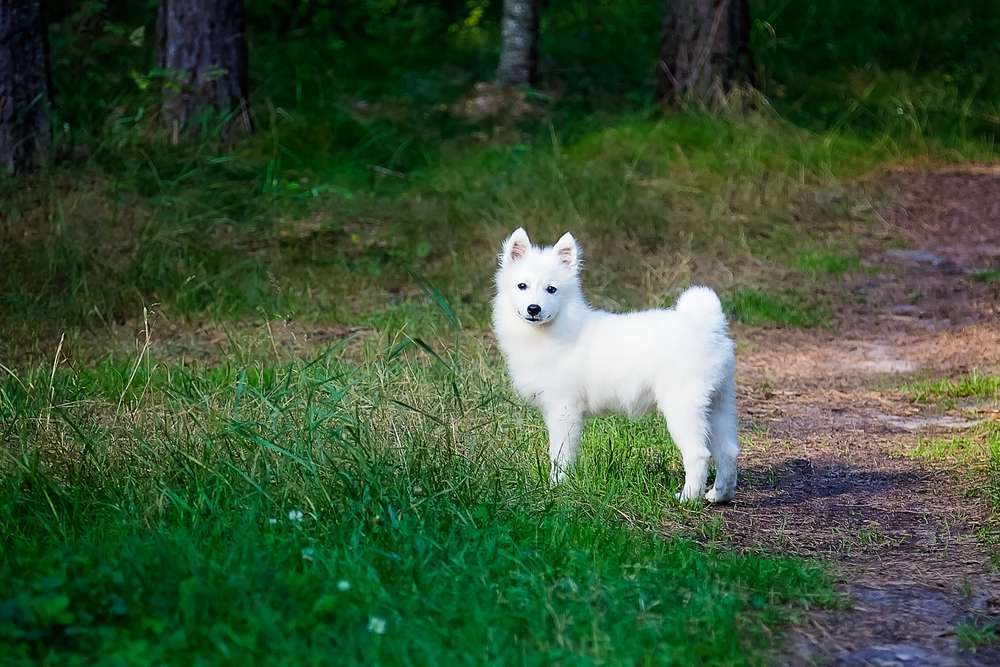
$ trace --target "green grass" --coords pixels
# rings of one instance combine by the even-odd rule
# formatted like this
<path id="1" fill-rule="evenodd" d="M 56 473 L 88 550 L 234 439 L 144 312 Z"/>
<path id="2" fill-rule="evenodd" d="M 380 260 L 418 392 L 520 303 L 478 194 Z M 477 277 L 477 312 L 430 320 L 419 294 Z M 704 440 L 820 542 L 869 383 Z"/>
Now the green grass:
<path id="1" fill-rule="evenodd" d="M 823 250 L 814 250 L 801 253 L 796 259 L 796 267 L 814 278 L 840 275 L 858 270 L 861 265 L 858 256 Z"/>
<path id="2" fill-rule="evenodd" d="M 834 602 L 830 578 L 817 566 L 800 560 L 708 549 L 662 532 L 664 512 L 693 529 L 713 522 L 708 511 L 681 508 L 671 499 L 682 473 L 661 421 L 598 420 L 587 430 L 579 473 L 566 486 L 550 492 L 545 481 L 544 433 L 537 415 L 513 404 L 494 359 L 475 341 L 460 334 L 430 339 L 437 358 L 415 346 L 401 349 L 381 338 L 331 347 L 310 359 L 237 365 L 234 356 L 211 367 L 158 359 L 155 347 L 137 360 L 110 360 L 78 370 L 42 366 L 0 379 L 0 410 L 7 446 L 0 460 L 0 649 L 13 664 L 83 664 L 99 656 L 104 664 L 325 663 L 331 654 L 350 664 L 615 663 L 688 664 L 692 658 L 717 664 L 757 664 L 774 648 L 774 631 L 797 610 Z"/>
<path id="3" fill-rule="evenodd" d="M 981 624 L 977 624 L 970 622 L 963 622 L 955 625 L 955 632 L 960 647 L 964 650 L 975 652 L 979 648 L 992 645 L 1000 641 L 1000 635 L 996 622 L 988 622 Z"/>
<path id="4" fill-rule="evenodd" d="M 982 282 L 991 283 L 1000 282 L 1000 268 L 996 268 L 992 269 L 987 269 L 978 271 L 972 274 L 972 278 L 977 281 Z"/>
<path id="5" fill-rule="evenodd" d="M 750 325 L 787 325 L 799 327 L 814 327 L 826 325 L 830 320 L 830 314 L 825 308 L 817 304 L 810 303 L 803 298 L 793 294 L 774 295 L 755 289 L 739 289 L 726 297 L 723 302 L 727 311 L 734 319 Z"/>
<path id="6" fill-rule="evenodd" d="M 943 462 L 962 470 L 967 477 L 970 493 L 986 498 L 990 504 L 991 518 L 988 526 L 981 531 L 985 540 L 994 546 L 1000 544 L 1000 423 L 986 419 L 980 425 L 951 437 L 922 438 L 908 455 L 926 461 Z M 1000 398 L 1000 377 L 975 371 L 955 379 L 928 379 L 908 384 L 902 389 L 914 402 L 935 405 L 947 409 L 954 408 L 960 400 L 971 401 L 980 404 L 994 402 Z"/>
<path id="7" fill-rule="evenodd" d="M 930 461 L 946 461 L 954 463 L 981 463 L 988 457 L 984 456 L 988 451 L 984 444 L 983 438 L 975 435 L 960 435 L 947 438 L 924 438 L 918 441 L 917 445 L 909 454 L 914 458 Z"/>
<path id="8" fill-rule="evenodd" d="M 806 134 L 774 118 L 722 119 L 693 114 L 661 120 L 635 114 L 592 121 L 565 145 L 556 133 L 523 143 L 476 146 L 450 154 L 400 183 L 348 192 L 333 175 L 298 169 L 271 175 L 278 188 L 264 191 L 258 182 L 267 165 L 254 156 L 255 145 L 282 142 L 286 128 L 279 123 L 230 157 L 208 146 L 179 154 L 161 145 L 137 152 L 125 173 L 108 183 L 77 185 L 79 176 L 55 173 L 42 180 L 43 203 L 21 190 L 10 191 L 0 259 L 10 269 L 0 277 L 0 302 L 10 327 L 36 332 L 40 324 L 56 337 L 138 320 L 145 305 L 178 322 L 227 321 L 263 317 L 340 323 L 381 322 L 414 299 L 413 273 L 427 277 L 449 297 L 465 322 L 485 326 L 498 241 L 518 225 L 527 225 L 534 239 L 549 243 L 569 228 L 582 241 L 587 262 L 586 290 L 597 305 L 613 308 L 657 306 L 692 282 L 708 282 L 723 290 L 736 280 L 751 284 L 775 280 L 783 269 L 768 260 L 800 237 L 795 216 L 814 213 L 834 225 L 820 236 L 837 235 L 841 204 L 814 204 L 815 193 L 841 192 L 834 176 L 862 172 L 880 159 L 868 144 L 840 136 Z M 823 316 L 814 312 L 778 317 L 778 322 L 817 324 Z M 285 186 L 305 181 L 313 185 L 308 193 Z M 22 334 L 2 343 L 8 346 L 30 337 Z M 113 225 L 96 225 L 93 220 L 117 220 Z M 804 310 L 788 302 L 779 308 Z"/>
<path id="9" fill-rule="evenodd" d="M 877 161 L 869 146 L 834 134 L 819 136 L 799 131 L 773 118 L 717 119 L 692 114 L 659 121 L 641 114 L 597 120 L 564 146 L 556 134 L 521 143 L 467 147 L 398 183 L 350 192 L 332 175 L 297 168 L 271 175 L 272 189 L 262 189 L 259 180 L 269 164 L 254 156 L 255 145 L 283 142 L 286 129 L 280 122 L 231 157 L 209 147 L 177 155 L 162 145 L 138 151 L 127 172 L 106 183 L 80 182 L 77 175 L 54 173 L 42 179 L 44 202 L 21 190 L 10 191 L 0 259 L 9 269 L 0 279 L 0 304 L 11 327 L 36 331 L 40 323 L 56 336 L 137 320 L 147 305 L 176 321 L 227 321 L 264 317 L 350 324 L 381 319 L 414 298 L 412 274 L 424 275 L 448 295 L 465 322 L 486 326 L 496 250 L 501 239 L 518 225 L 527 225 L 534 239 L 551 242 L 569 228 L 581 239 L 588 264 L 587 293 L 598 305 L 616 308 L 656 306 L 693 281 L 709 282 L 724 290 L 736 278 L 749 283 L 774 281 L 780 265 L 766 261 L 799 235 L 793 218 L 807 210 L 831 221 L 836 236 L 840 205 L 816 205 L 812 192 L 837 189 L 832 175 L 858 173 Z M 822 317 L 813 313 L 790 319 L 814 326 Z M 307 192 L 287 186 L 305 182 L 312 185 Z M 93 220 L 112 219 L 115 224 L 97 225 Z"/>
<path id="10" fill-rule="evenodd" d="M 967 375 L 954 380 L 950 379 L 927 380 L 916 382 L 906 386 L 904 390 L 914 401 L 920 403 L 943 402 L 952 404 L 958 399 L 973 399 L 982 401 L 1000 399 L 1000 376 L 984 374 L 974 370 Z"/>
<path id="11" fill-rule="evenodd" d="M 991 549 L 991 557 L 995 565 L 1000 566 L 1000 422 L 986 421 L 981 424 L 959 435 L 946 438 L 924 438 L 918 441 L 916 447 L 907 452 L 908 456 L 920 460 L 944 464 L 956 470 L 964 480 L 968 494 L 986 501 L 989 505 L 989 520 L 978 532 L 979 536 Z"/>

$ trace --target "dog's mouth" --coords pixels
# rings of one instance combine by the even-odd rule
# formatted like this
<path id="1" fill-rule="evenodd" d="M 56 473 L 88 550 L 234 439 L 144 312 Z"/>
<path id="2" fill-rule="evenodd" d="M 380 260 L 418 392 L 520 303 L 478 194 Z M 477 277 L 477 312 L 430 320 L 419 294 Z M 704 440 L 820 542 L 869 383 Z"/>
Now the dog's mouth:
<path id="1" fill-rule="evenodd" d="M 542 321 L 542 318 L 537 316 L 526 316 L 525 319 L 530 322 L 538 322 Z"/>

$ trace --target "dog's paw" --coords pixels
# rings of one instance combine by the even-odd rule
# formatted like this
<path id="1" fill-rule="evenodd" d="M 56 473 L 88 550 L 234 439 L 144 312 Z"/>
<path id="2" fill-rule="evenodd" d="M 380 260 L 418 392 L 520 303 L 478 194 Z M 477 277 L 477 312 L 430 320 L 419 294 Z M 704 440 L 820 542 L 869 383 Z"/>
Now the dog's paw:
<path id="1" fill-rule="evenodd" d="M 682 491 L 675 494 L 675 499 L 682 503 L 689 503 L 697 501 L 699 498 L 698 494 L 694 494 L 690 495 Z"/>
<path id="2" fill-rule="evenodd" d="M 731 494 L 724 494 L 720 492 L 714 487 L 704 494 L 705 500 L 713 504 L 729 502 L 732 496 Z"/>

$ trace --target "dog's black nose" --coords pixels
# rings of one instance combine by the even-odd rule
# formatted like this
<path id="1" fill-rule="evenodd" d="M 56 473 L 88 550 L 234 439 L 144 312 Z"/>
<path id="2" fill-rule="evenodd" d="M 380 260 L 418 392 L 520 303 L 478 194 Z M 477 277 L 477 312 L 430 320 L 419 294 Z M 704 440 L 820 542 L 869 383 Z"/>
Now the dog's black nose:
<path id="1" fill-rule="evenodd" d="M 527 311 L 530 316 L 534 317 L 538 316 L 541 311 L 541 307 L 536 304 L 532 304 L 527 306 Z"/>

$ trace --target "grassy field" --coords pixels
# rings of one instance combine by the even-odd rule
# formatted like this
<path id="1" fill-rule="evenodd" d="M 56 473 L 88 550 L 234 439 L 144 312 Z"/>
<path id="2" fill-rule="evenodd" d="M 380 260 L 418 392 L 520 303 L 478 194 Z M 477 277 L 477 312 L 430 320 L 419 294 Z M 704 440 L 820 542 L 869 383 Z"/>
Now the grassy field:
<path id="1" fill-rule="evenodd" d="M 731 317 L 752 326 L 831 327 L 832 281 L 861 270 L 855 231 L 874 221 L 866 175 L 897 162 L 982 160 L 995 152 L 1000 94 L 993 61 L 997 20 L 983 3 L 878 10 L 869 3 L 760 3 L 754 34 L 764 103 L 749 115 L 665 114 L 649 105 L 659 4 L 593 2 L 553 7 L 545 21 L 548 87 L 527 97 L 535 111 L 524 118 L 472 119 L 449 110 L 495 64 L 496 26 L 464 25 L 436 49 L 415 37 L 390 54 L 304 30 L 275 40 L 250 19 L 256 136 L 229 148 L 211 141 L 175 147 L 154 131 L 152 92 L 138 74 L 149 51 L 127 51 L 128 31 L 101 30 L 93 48 L 82 52 L 76 40 L 100 23 L 84 11 L 52 28 L 53 76 L 64 121 L 56 139 L 63 162 L 27 181 L 0 181 L 0 605 L 0 655 L 10 664 L 761 664 L 778 652 L 781 627 L 806 608 L 838 604 L 829 573 L 820 563 L 724 548 L 718 518 L 706 507 L 681 508 L 672 498 L 683 471 L 661 420 L 597 419 L 585 433 L 581 466 L 565 487 L 548 490 L 542 420 L 513 398 L 488 330 L 492 277 L 499 240 L 519 224 L 549 243 L 569 229 L 584 243 L 586 289 L 598 307 L 666 306 L 691 281 L 706 281 L 720 289 Z M 387 40 L 418 24 L 381 22 Z M 964 395 L 928 383 L 921 396 Z"/>
<path id="2" fill-rule="evenodd" d="M 0 637 L 7 656 L 59 665 L 100 656 L 109 664 L 147 664 L 151 661 L 309 663 L 428 664 L 644 662 L 687 665 L 691 660 L 733 664 L 757 660 L 774 649 L 770 628 L 797 610 L 834 601 L 827 575 L 815 564 L 772 556 L 730 553 L 658 532 L 665 512 L 712 539 L 711 516 L 670 500 L 683 474 L 660 421 L 600 421 L 587 431 L 579 474 L 564 489 L 548 490 L 540 420 L 512 400 L 491 350 L 457 331 L 455 345 L 433 354 L 381 338 L 332 347 L 314 358 L 242 366 L 236 354 L 209 366 L 161 362 L 153 351 L 138 359 L 6 377 L 0 386 L 8 442 L 0 519 L 4 543 Z M 651 466 L 649 451 L 663 459 Z"/>

